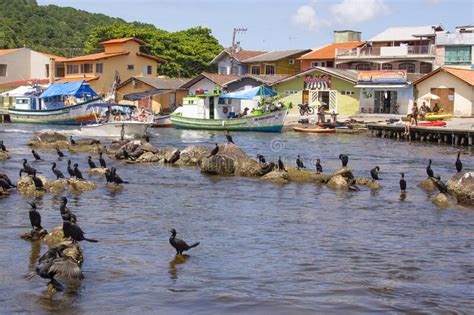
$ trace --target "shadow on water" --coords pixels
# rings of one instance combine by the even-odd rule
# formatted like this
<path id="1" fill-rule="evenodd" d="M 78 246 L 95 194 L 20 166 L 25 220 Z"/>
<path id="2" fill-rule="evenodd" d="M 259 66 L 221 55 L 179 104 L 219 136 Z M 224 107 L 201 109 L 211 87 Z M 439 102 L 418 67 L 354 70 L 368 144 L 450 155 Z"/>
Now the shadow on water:
<path id="1" fill-rule="evenodd" d="M 178 278 L 178 265 L 184 264 L 188 261 L 189 257 L 189 255 L 183 254 L 185 255 L 181 255 L 177 254 L 173 260 L 169 262 L 169 271 L 170 279 L 175 280 Z"/>
<path id="2" fill-rule="evenodd" d="M 32 241 L 31 244 L 31 251 L 29 265 L 29 270 L 30 272 L 35 270 L 36 264 L 40 256 L 41 246 L 41 241 Z"/>

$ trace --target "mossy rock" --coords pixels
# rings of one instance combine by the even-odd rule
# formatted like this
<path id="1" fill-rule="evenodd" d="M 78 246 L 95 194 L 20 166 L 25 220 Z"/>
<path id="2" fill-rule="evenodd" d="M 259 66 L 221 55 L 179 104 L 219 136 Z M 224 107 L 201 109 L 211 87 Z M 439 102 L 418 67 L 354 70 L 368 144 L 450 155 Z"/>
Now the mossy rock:
<path id="1" fill-rule="evenodd" d="M 434 182 L 429 178 L 428 178 L 417 184 L 417 187 L 424 190 L 428 192 L 433 192 L 438 190 Z"/>
<path id="2" fill-rule="evenodd" d="M 449 205 L 449 200 L 447 196 L 443 193 L 440 193 L 436 195 L 431 199 L 433 203 L 437 206 L 441 208 L 447 208 Z"/>
<path id="3" fill-rule="evenodd" d="M 350 185 L 345 177 L 341 175 L 334 175 L 336 176 L 331 176 L 330 180 L 327 182 L 327 186 L 332 189 L 337 190 L 345 190 L 349 189 Z"/>
<path id="4" fill-rule="evenodd" d="M 0 161 L 2 160 L 6 160 L 10 159 L 10 156 L 9 152 L 4 151 L 0 151 Z"/>
<path id="5" fill-rule="evenodd" d="M 55 131 L 48 130 L 42 131 L 35 134 L 33 138 L 28 142 L 28 145 L 38 148 L 54 148 L 59 147 L 57 148 L 65 149 L 69 147 L 69 143 L 68 138 L 64 135 Z"/>
<path id="6" fill-rule="evenodd" d="M 90 181 L 85 180 L 71 179 L 67 179 L 67 185 L 69 190 L 75 192 L 84 192 L 96 189 L 97 188 L 96 184 Z"/>
<path id="7" fill-rule="evenodd" d="M 457 198 L 458 203 L 468 205 L 474 205 L 474 172 L 459 172 L 454 175 L 447 183 L 448 191 Z"/>
<path id="8" fill-rule="evenodd" d="M 175 164 L 175 165 L 184 166 L 198 166 L 201 162 L 201 160 L 209 155 L 212 149 L 202 146 L 194 146 L 194 145 L 188 147 L 181 151 L 180 158 Z"/>
<path id="9" fill-rule="evenodd" d="M 89 174 L 96 175 L 104 176 L 105 175 L 106 169 L 104 168 L 92 168 L 87 171 Z"/>
<path id="10" fill-rule="evenodd" d="M 356 179 L 356 184 L 366 186 L 371 189 L 376 190 L 381 188 L 381 185 L 377 182 L 371 179 L 359 177 L 357 178 Z"/>
<path id="11" fill-rule="evenodd" d="M 291 182 L 300 183 L 312 183 L 316 182 L 316 174 L 312 171 L 304 169 L 299 170 L 295 168 L 291 167 L 287 167 L 288 175 Z"/>
<path id="12" fill-rule="evenodd" d="M 49 233 L 44 229 L 40 229 L 42 230 L 32 230 L 29 232 L 23 233 L 21 236 L 22 239 L 30 241 L 37 241 L 43 239 Z"/>
<path id="13" fill-rule="evenodd" d="M 262 180 L 278 184 L 285 184 L 290 182 L 290 178 L 287 172 L 278 170 L 274 170 L 265 175 L 261 177 Z"/>

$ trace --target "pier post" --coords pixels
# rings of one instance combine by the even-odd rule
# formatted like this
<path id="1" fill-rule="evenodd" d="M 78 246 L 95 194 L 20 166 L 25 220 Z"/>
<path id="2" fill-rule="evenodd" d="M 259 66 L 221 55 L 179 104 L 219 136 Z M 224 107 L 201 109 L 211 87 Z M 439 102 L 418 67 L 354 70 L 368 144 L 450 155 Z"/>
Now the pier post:
<path id="1" fill-rule="evenodd" d="M 442 138 L 441 134 L 438 134 L 438 144 L 441 144 L 442 140 Z"/>

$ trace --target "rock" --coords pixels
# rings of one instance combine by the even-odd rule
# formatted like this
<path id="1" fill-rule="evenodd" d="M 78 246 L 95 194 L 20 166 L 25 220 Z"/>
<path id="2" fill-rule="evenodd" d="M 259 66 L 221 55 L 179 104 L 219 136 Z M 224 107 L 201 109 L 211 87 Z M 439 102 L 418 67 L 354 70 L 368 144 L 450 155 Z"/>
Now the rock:
<path id="1" fill-rule="evenodd" d="M 68 242 L 64 239 L 63 229 L 62 231 L 62 225 L 52 229 L 52 231 L 46 235 L 43 239 L 46 244 L 50 247 L 54 247 L 64 242 Z M 71 243 L 70 240 L 69 243 Z"/>
<path id="2" fill-rule="evenodd" d="M 105 175 L 106 169 L 104 168 L 92 168 L 94 169 L 89 169 L 87 172 L 93 175 L 98 175 L 102 176 Z"/>
<path id="3" fill-rule="evenodd" d="M 0 197 L 6 196 L 10 195 L 10 192 L 8 190 L 4 190 L 1 186 L 0 188 Z"/>
<path id="4" fill-rule="evenodd" d="M 69 240 L 65 239 L 63 234 L 62 225 L 57 227 L 56 227 L 48 234 L 44 236 L 43 241 L 47 244 L 49 248 L 52 248 L 63 244 L 68 246 L 68 248 L 64 250 L 64 254 L 72 258 L 81 265 L 83 261 L 83 254 L 79 244 L 74 244 Z"/>
<path id="5" fill-rule="evenodd" d="M 325 183 L 330 180 L 330 175 L 316 174 L 312 171 L 305 169 L 301 169 L 299 170 L 295 168 L 291 167 L 287 167 L 289 178 L 291 182 L 300 183 Z"/>
<path id="6" fill-rule="evenodd" d="M 443 193 L 440 193 L 436 195 L 431 199 L 434 204 L 439 207 L 445 208 L 449 206 L 449 201 L 447 196 Z"/>
<path id="7" fill-rule="evenodd" d="M 0 160 L 5 160 L 10 159 L 10 157 L 9 152 L 4 151 L 0 151 Z"/>
<path id="8" fill-rule="evenodd" d="M 24 195 L 31 196 L 39 197 L 44 195 L 47 191 L 48 179 L 44 176 L 40 175 L 36 176 L 43 182 L 44 188 L 43 190 L 37 190 L 34 184 L 32 177 L 28 176 L 22 176 L 16 185 L 17 187 L 17 191 Z"/>
<path id="9" fill-rule="evenodd" d="M 107 149 L 108 154 L 109 152 L 109 155 L 115 156 L 115 154 L 118 150 L 129 142 L 129 140 L 113 140 L 111 144 Z"/>
<path id="10" fill-rule="evenodd" d="M 32 230 L 29 232 L 22 234 L 21 237 L 22 239 L 31 241 L 35 241 L 43 239 L 48 233 L 44 228 L 40 230 Z"/>
<path id="11" fill-rule="evenodd" d="M 330 180 L 331 176 L 332 175 L 326 174 L 321 173 L 319 174 L 314 174 L 314 182 L 320 184 L 325 184 Z"/>
<path id="12" fill-rule="evenodd" d="M 69 145 L 68 149 L 69 149 L 70 152 L 77 153 L 82 153 L 99 154 L 99 152 L 103 152 L 105 151 L 104 146 L 102 146 L 99 140 L 86 138 L 87 139 L 76 139 L 74 145 Z"/>
<path id="13" fill-rule="evenodd" d="M 459 172 L 452 177 L 447 183 L 448 191 L 452 194 L 457 198 L 458 203 L 463 204 L 470 205 L 474 205 L 474 172 Z"/>
<path id="14" fill-rule="evenodd" d="M 72 178 L 68 179 L 67 180 L 67 185 L 69 190 L 77 192 L 84 192 L 96 189 L 96 184 L 92 182 L 86 180 L 70 179 Z"/>
<path id="15" fill-rule="evenodd" d="M 431 192 L 438 191 L 438 190 L 434 182 L 429 178 L 417 184 L 417 188 L 418 187 L 428 192 Z"/>
<path id="16" fill-rule="evenodd" d="M 290 181 L 290 179 L 288 173 L 284 171 L 274 170 L 263 176 L 260 178 L 263 180 L 279 184 L 283 184 L 291 182 Z"/>
<path id="17" fill-rule="evenodd" d="M 145 152 L 135 161 L 138 163 L 155 163 L 160 161 L 161 160 L 160 157 L 152 152 Z"/>
<path id="18" fill-rule="evenodd" d="M 356 184 L 359 185 L 363 185 L 368 187 L 371 189 L 380 189 L 381 187 L 379 183 L 370 179 L 366 178 L 363 178 L 359 177 L 357 178 L 356 179 Z"/>
<path id="19" fill-rule="evenodd" d="M 196 166 L 200 164 L 202 159 L 206 157 L 210 154 L 211 150 L 211 149 L 208 148 L 203 146 L 190 146 L 181 151 L 180 158 L 176 163 L 176 165 L 187 166 Z"/>
<path id="20" fill-rule="evenodd" d="M 217 154 L 208 158 L 207 157 L 202 159 L 200 165 L 202 173 L 213 175 L 233 175 L 235 170 L 234 160 L 228 156 L 224 155 Z"/>
<path id="21" fill-rule="evenodd" d="M 235 170 L 234 174 L 238 176 L 251 177 L 259 177 L 269 173 L 272 169 L 268 164 L 266 169 L 265 166 L 267 165 L 260 165 L 259 162 L 248 157 L 242 157 L 233 162 L 235 166 Z"/>
<path id="22" fill-rule="evenodd" d="M 140 140 L 134 140 L 128 142 L 121 147 L 115 152 L 114 157 L 117 159 L 125 159 L 125 155 L 124 151 L 126 151 L 131 158 L 135 159 L 139 158 L 142 154 L 146 152 Z"/>
<path id="23" fill-rule="evenodd" d="M 219 150 L 218 154 L 223 155 L 225 155 L 234 158 L 234 160 L 240 158 L 248 158 L 250 157 L 237 146 L 234 144 L 229 143 L 229 144 L 218 144 Z"/>
<path id="24" fill-rule="evenodd" d="M 34 136 L 28 143 L 29 146 L 47 148 L 53 148 L 58 147 L 63 149 L 68 148 L 69 144 L 68 138 L 64 135 L 55 131 L 49 130 L 45 130 L 43 131 L 37 132 Z"/>
<path id="25" fill-rule="evenodd" d="M 341 175 L 336 175 L 331 177 L 327 184 L 329 188 L 337 190 L 347 190 L 349 187 L 350 186 L 345 177 Z"/>
<path id="26" fill-rule="evenodd" d="M 165 163 L 170 163 L 174 164 L 179 158 L 180 154 L 180 150 L 176 148 L 174 148 L 168 147 L 170 148 L 165 148 L 164 152 L 162 153 L 163 157 L 163 160 L 161 160 Z"/>
<path id="27" fill-rule="evenodd" d="M 64 191 L 66 186 L 66 179 L 58 179 L 60 180 L 56 180 L 48 181 L 45 185 L 45 189 L 51 193 L 56 194 L 56 193 L 60 193 Z"/>

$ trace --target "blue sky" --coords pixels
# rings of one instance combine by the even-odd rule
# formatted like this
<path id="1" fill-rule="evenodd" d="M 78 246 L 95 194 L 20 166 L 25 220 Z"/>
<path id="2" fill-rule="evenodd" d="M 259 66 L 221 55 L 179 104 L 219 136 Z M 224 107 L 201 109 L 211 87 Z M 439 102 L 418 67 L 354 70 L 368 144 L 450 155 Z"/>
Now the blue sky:
<path id="1" fill-rule="evenodd" d="M 248 31 L 237 36 L 243 48 L 257 50 L 275 50 L 319 47 L 332 41 L 333 30 L 351 29 L 361 31 L 363 40 L 368 39 L 391 26 L 411 26 L 441 24 L 446 30 L 453 31 L 456 25 L 474 25 L 474 0 L 319 0 L 196 0 L 192 1 L 182 0 L 38 0 L 38 4 L 55 4 L 61 6 L 67 6 L 121 18 L 127 21 L 138 21 L 153 24 L 157 27 L 170 31 L 174 31 L 196 26 L 209 26 L 222 45 L 230 46 L 233 27 L 246 27 Z"/>

